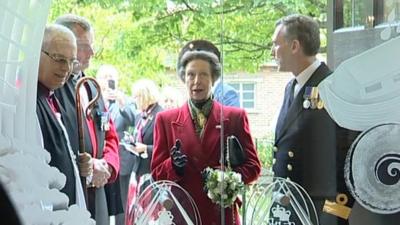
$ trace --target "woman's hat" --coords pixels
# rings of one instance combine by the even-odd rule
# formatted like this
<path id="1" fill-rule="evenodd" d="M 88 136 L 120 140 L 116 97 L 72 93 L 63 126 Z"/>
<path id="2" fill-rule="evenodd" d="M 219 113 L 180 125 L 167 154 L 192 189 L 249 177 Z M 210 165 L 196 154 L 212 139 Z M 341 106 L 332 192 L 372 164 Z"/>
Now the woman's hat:
<path id="1" fill-rule="evenodd" d="M 207 51 L 215 54 L 220 62 L 221 53 L 220 52 L 216 46 L 212 43 L 210 41 L 204 40 L 194 40 L 189 42 L 181 49 L 181 50 L 178 57 L 178 67 L 179 69 L 179 64 L 183 55 L 188 51 L 193 51 L 197 50 L 198 51 L 202 50 L 203 51 Z"/>
<path id="2" fill-rule="evenodd" d="M 177 69 L 178 75 L 183 82 L 184 78 L 182 72 L 184 69 L 183 67 L 187 61 L 190 61 L 190 59 L 200 57 L 209 59 L 215 63 L 219 64 L 221 60 L 221 54 L 217 47 L 212 43 L 210 41 L 204 40 L 195 40 L 188 42 L 181 50 L 178 56 Z M 217 79 L 220 75 L 220 71 L 216 74 L 214 74 Z"/>

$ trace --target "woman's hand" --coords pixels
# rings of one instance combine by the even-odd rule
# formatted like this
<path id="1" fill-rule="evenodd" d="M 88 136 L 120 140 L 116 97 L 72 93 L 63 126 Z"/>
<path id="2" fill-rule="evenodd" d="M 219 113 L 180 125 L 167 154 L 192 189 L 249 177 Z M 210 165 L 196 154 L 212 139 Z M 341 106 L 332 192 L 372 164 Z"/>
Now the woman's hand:
<path id="1" fill-rule="evenodd" d="M 134 144 L 130 144 L 125 146 L 128 151 L 136 155 L 147 155 L 147 145 L 144 144 L 139 142 L 135 142 Z M 146 158 L 145 156 L 144 158 Z"/>
<path id="2" fill-rule="evenodd" d="M 147 150 L 147 145 L 144 144 L 139 142 L 135 142 L 135 147 L 134 145 L 132 149 L 133 149 L 136 153 L 141 154 L 146 152 Z"/>
<path id="3" fill-rule="evenodd" d="M 181 150 L 181 143 L 179 139 L 176 139 L 176 141 L 175 145 L 171 148 L 170 152 L 171 156 L 172 165 L 175 171 L 179 176 L 183 176 L 184 172 L 184 168 L 187 162 L 187 157 Z"/>

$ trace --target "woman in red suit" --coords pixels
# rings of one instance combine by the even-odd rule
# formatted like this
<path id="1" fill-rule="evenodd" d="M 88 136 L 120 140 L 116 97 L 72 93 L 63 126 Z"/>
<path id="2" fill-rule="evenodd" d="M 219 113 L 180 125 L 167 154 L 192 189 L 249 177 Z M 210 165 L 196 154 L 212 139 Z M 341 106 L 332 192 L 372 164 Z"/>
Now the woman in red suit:
<path id="1" fill-rule="evenodd" d="M 212 99 L 212 87 L 215 81 L 219 78 L 221 73 L 220 54 L 217 48 L 211 42 L 200 40 L 188 43 L 181 51 L 178 64 L 178 72 L 181 80 L 185 83 L 189 98 L 182 107 L 162 112 L 157 115 L 154 133 L 154 145 L 153 158 L 151 163 L 152 175 L 155 180 L 170 180 L 180 184 L 191 196 L 199 209 L 202 225 L 221 225 L 221 207 L 211 201 L 203 189 L 204 183 L 201 173 L 207 167 L 216 168 L 220 167 L 220 132 L 221 126 L 220 115 L 222 109 L 223 113 L 224 141 L 228 135 L 235 135 L 239 140 L 247 156 L 243 163 L 233 169 L 242 175 L 242 181 L 246 184 L 256 180 L 259 176 L 261 167 L 250 132 L 247 115 L 245 111 L 239 108 L 224 106 Z M 237 203 L 225 210 L 225 225 L 240 224 Z"/>

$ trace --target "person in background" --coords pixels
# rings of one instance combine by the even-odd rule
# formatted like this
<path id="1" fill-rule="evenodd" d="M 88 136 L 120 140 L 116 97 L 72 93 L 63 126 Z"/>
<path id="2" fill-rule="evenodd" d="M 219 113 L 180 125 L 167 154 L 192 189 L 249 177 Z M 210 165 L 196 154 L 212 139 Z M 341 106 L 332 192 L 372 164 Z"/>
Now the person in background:
<path id="1" fill-rule="evenodd" d="M 128 127 L 134 126 L 134 122 L 136 114 L 136 106 L 133 101 L 129 101 L 123 92 L 119 88 L 119 75 L 117 70 L 114 66 L 110 65 L 103 65 L 99 67 L 96 75 L 96 79 L 101 89 L 104 100 L 108 109 L 110 113 L 111 119 L 114 121 L 117 132 L 120 139 L 123 137 L 124 131 L 128 131 Z"/>
<path id="2" fill-rule="evenodd" d="M 173 87 L 169 86 L 164 86 L 161 92 L 162 99 L 161 104 L 165 111 L 166 110 L 171 109 L 179 107 L 183 103 L 182 98 L 182 93 L 179 92 L 179 90 Z"/>
<path id="3" fill-rule="evenodd" d="M 119 90 L 119 75 L 118 71 L 114 66 L 105 64 L 99 67 L 96 75 L 96 79 L 101 89 L 105 103 L 110 113 L 111 118 L 114 122 L 120 143 L 122 138 L 124 137 L 124 133 L 134 129 L 136 111 L 136 107 L 134 103 L 130 101 L 125 101 L 125 96 L 123 92 Z M 127 198 L 126 191 L 129 180 L 130 170 L 129 172 L 125 169 L 129 163 L 129 155 L 131 154 L 124 150 L 124 146 L 120 145 L 119 149 L 120 165 L 120 171 L 118 179 L 115 183 L 118 183 L 119 189 L 116 184 L 109 187 L 110 191 L 115 196 L 121 201 L 124 212 L 126 212 L 126 202 Z M 120 213 L 115 216 L 115 225 L 125 225 L 125 213 Z"/>
<path id="4" fill-rule="evenodd" d="M 114 66 L 110 65 L 101 65 L 98 70 L 96 74 L 96 80 L 100 86 L 101 90 L 104 100 L 114 122 L 115 122 L 115 119 L 119 113 L 120 109 L 125 106 L 125 96 L 123 92 L 119 88 L 119 74 L 117 70 Z"/>
<path id="5" fill-rule="evenodd" d="M 215 83 L 213 87 L 213 91 L 214 99 L 224 105 L 229 106 L 240 107 L 240 100 L 239 95 L 235 88 L 228 84 L 229 83 L 221 82 L 221 79 L 218 79 Z"/>
<path id="6" fill-rule="evenodd" d="M 78 154 L 73 149 L 69 142 L 69 137 L 64 125 L 68 121 L 68 117 L 63 116 L 65 112 L 64 108 L 58 101 L 54 94 L 55 90 L 62 87 L 68 78 L 76 62 L 77 48 L 75 36 L 69 29 L 59 25 L 50 25 L 45 28 L 40 57 L 38 80 L 37 103 L 36 111 L 41 130 L 44 147 L 51 155 L 50 165 L 59 169 L 66 177 L 66 183 L 61 192 L 65 193 L 69 199 L 69 205 L 76 204 L 82 208 L 86 208 L 82 186 L 76 158 Z M 85 162 L 81 162 L 81 175 L 85 177 L 89 175 L 92 169 L 92 164 L 90 159 L 86 158 Z"/>
<path id="7" fill-rule="evenodd" d="M 130 156 L 131 160 L 129 165 L 125 169 L 130 170 L 130 184 L 129 189 L 128 204 L 132 204 L 140 193 L 151 180 L 150 171 L 150 165 L 153 153 L 153 134 L 156 115 L 164 109 L 159 105 L 160 93 L 157 85 L 153 81 L 146 79 L 142 79 L 135 82 L 132 86 L 132 96 L 134 99 L 140 112 L 136 117 L 135 129 L 133 135 L 134 143 L 133 143 L 125 149 L 130 152 Z"/>
<path id="8" fill-rule="evenodd" d="M 315 205 L 320 224 L 329 225 L 348 224 L 346 215 L 340 213 L 338 217 L 330 213 L 334 211 L 338 212 L 339 206 L 346 207 L 350 210 L 354 201 L 347 189 L 344 179 L 344 163 L 347 151 L 357 133 L 340 127 L 330 118 L 318 94 L 318 84 L 332 72 L 327 65 L 316 58 L 320 45 L 320 33 L 318 23 L 308 16 L 300 15 L 291 15 L 281 19 L 277 22 L 273 38 L 273 47 L 272 52 L 278 65 L 279 71 L 292 72 L 294 77 L 286 86 L 283 104 L 277 122 L 275 134 L 274 159 L 273 171 L 275 176 L 289 179 L 301 185 L 307 191 Z M 292 207 L 288 206 L 285 210 L 291 210 L 290 222 L 297 224 L 302 224 Z M 278 223 L 280 218 L 273 218 L 272 223 Z M 343 206 L 337 203 L 336 199 L 343 200 Z"/>
<path id="9" fill-rule="evenodd" d="M 120 193 L 111 190 L 104 186 L 109 183 L 113 183 L 117 178 L 119 171 L 118 136 L 115 129 L 113 121 L 111 120 L 102 97 L 100 97 L 95 107 L 92 111 L 91 118 L 87 118 L 82 111 L 84 120 L 82 124 L 84 129 L 84 144 L 86 153 L 86 157 L 93 161 L 93 172 L 89 180 L 88 195 L 88 208 L 97 225 L 108 225 L 110 221 L 109 215 L 115 215 L 123 212 L 122 203 L 117 201 L 118 197 L 112 195 Z M 59 16 L 55 22 L 68 28 L 74 33 L 77 43 L 77 58 L 79 62 L 78 67 L 73 70 L 71 75 L 64 86 L 56 91 L 55 94 L 66 111 L 62 116 L 69 118 L 70 123 L 65 123 L 68 133 L 70 142 L 74 151 L 78 151 L 79 147 L 79 140 L 77 126 L 78 121 L 76 111 L 76 101 L 75 99 L 76 91 L 80 92 L 83 109 L 87 106 L 88 100 L 94 98 L 97 92 L 95 85 L 90 81 L 83 85 L 80 90 L 75 90 L 75 85 L 80 78 L 85 77 L 84 71 L 89 67 L 90 61 L 94 54 L 93 46 L 94 38 L 94 31 L 88 20 L 83 17 L 71 14 Z"/>
<path id="10" fill-rule="evenodd" d="M 221 126 L 220 115 L 222 109 L 224 117 L 224 136 L 235 135 L 240 142 L 247 157 L 242 163 L 233 169 L 237 173 L 241 174 L 242 181 L 247 184 L 256 180 L 260 174 L 261 166 L 250 132 L 247 114 L 241 108 L 224 106 L 212 99 L 212 87 L 216 80 L 220 77 L 222 68 L 218 56 L 215 52 L 216 47 L 210 42 L 204 40 L 199 48 L 196 41 L 185 44 L 179 55 L 177 71 L 180 79 L 185 84 L 189 99 L 181 107 L 159 113 L 156 119 L 154 131 L 154 150 L 151 165 L 152 175 L 155 180 L 171 180 L 183 187 L 191 196 L 198 207 L 202 224 L 212 224 L 217 225 L 221 224 L 221 207 L 211 201 L 204 189 L 204 181 L 202 177 L 202 172 L 206 167 L 220 168 L 220 129 L 217 129 Z M 232 206 L 225 209 L 225 221 L 227 225 L 240 224 L 237 201 Z M 175 224 L 182 224 L 175 220 Z"/>

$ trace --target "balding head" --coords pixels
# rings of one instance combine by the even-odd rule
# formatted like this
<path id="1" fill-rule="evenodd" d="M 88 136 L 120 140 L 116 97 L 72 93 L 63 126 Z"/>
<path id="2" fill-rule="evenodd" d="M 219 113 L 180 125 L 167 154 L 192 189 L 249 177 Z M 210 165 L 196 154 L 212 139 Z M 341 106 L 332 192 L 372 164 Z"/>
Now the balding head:
<path id="1" fill-rule="evenodd" d="M 48 25 L 45 29 L 40 59 L 39 70 L 39 82 L 49 89 L 52 90 L 56 89 L 62 86 L 65 82 L 71 71 L 72 71 L 73 65 L 77 63 L 76 59 L 77 57 L 77 47 L 76 40 L 74 34 L 70 30 L 63 26 L 59 25 Z"/>
<path id="2" fill-rule="evenodd" d="M 52 24 L 53 25 L 46 26 L 43 39 L 42 45 L 42 49 L 47 49 L 52 42 L 57 41 L 71 42 L 75 42 L 75 47 L 76 45 L 76 40 L 75 36 L 72 31 L 62 25 Z"/>

